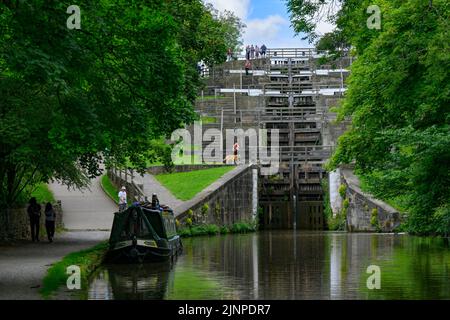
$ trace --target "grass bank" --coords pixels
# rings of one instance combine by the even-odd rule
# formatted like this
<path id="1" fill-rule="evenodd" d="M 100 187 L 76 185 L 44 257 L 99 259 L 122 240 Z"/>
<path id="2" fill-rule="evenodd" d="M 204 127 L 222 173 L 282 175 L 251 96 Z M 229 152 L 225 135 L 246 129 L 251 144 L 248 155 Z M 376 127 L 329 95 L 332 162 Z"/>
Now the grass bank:
<path id="1" fill-rule="evenodd" d="M 184 201 L 192 199 L 197 194 L 228 172 L 236 168 L 232 166 L 225 166 L 223 167 L 217 167 L 209 169 L 198 170 L 187 172 L 160 174 L 155 176 L 157 180 L 173 194 L 177 198 Z"/>
<path id="2" fill-rule="evenodd" d="M 77 252 L 71 253 L 48 269 L 47 274 L 44 279 L 42 288 L 40 289 L 40 293 L 44 299 L 50 299 L 55 292 L 62 286 L 65 286 L 68 278 L 67 269 L 68 266 L 75 265 L 79 267 L 81 272 L 81 287 L 80 294 L 85 294 L 86 290 L 82 290 L 87 287 L 89 277 L 96 268 L 102 263 L 108 248 L 108 242 L 106 241 L 100 243 L 94 247 Z"/>
<path id="3" fill-rule="evenodd" d="M 119 201 L 118 194 L 119 191 L 117 189 L 112 183 L 108 176 L 106 174 L 101 177 L 100 182 L 102 188 L 105 193 L 116 203 Z"/>
<path id="4" fill-rule="evenodd" d="M 254 232 L 258 229 L 255 223 L 239 222 L 233 224 L 229 226 L 219 226 L 214 224 L 210 224 L 187 227 L 179 230 L 178 233 L 181 237 L 207 236 L 214 236 L 224 234 L 233 234 Z"/>
<path id="5" fill-rule="evenodd" d="M 49 202 L 51 203 L 55 203 L 55 199 L 53 194 L 51 190 L 49 188 L 47 184 L 42 183 L 37 185 L 31 193 L 31 197 L 35 197 L 38 203 L 45 203 Z"/>

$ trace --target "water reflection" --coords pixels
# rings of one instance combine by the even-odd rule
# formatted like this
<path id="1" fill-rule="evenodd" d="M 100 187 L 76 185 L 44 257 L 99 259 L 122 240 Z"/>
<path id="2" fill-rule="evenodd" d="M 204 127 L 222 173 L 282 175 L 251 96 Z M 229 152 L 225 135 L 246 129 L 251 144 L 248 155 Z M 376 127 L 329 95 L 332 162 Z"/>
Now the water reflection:
<path id="1" fill-rule="evenodd" d="M 152 264 L 103 266 L 92 279 L 89 290 L 89 299 L 387 299 L 450 299 L 450 249 L 443 239 L 419 238 L 405 235 L 363 234 L 289 231 L 272 231 L 245 235 L 234 235 L 188 239 L 184 240 L 184 253 L 175 264 L 158 265 Z M 381 290 L 370 290 L 366 289 L 367 267 L 374 264 L 381 267 Z"/>

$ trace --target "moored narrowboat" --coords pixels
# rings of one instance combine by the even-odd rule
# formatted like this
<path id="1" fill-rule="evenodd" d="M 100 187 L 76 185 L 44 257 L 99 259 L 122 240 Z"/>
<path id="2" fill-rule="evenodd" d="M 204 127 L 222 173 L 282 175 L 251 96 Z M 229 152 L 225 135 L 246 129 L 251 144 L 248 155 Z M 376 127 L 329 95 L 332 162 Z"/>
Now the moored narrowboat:
<path id="1" fill-rule="evenodd" d="M 182 243 L 180 238 L 176 231 L 176 225 L 173 210 L 168 207 L 155 202 L 151 203 L 136 203 L 131 206 L 125 211 L 115 213 L 114 220 L 109 242 L 109 250 L 106 257 L 108 262 L 128 262 L 163 261 L 171 259 L 181 253 L 182 247 Z"/>

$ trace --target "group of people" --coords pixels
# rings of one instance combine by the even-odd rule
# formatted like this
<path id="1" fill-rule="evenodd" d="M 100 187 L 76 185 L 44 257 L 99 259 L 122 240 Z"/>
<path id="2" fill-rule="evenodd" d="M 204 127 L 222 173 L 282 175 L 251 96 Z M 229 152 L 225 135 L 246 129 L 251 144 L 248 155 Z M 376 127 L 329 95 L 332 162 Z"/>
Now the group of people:
<path id="1" fill-rule="evenodd" d="M 246 61 L 244 66 L 247 77 L 249 74 L 249 70 L 252 69 L 252 65 L 251 60 L 255 59 L 264 58 L 265 58 L 267 49 L 267 47 L 263 44 L 260 48 L 256 45 L 247 45 L 246 50 Z"/>
<path id="2" fill-rule="evenodd" d="M 261 56 L 261 58 L 265 58 L 267 50 L 267 48 L 264 43 L 261 47 L 258 47 L 258 45 L 247 45 L 246 50 L 246 60 L 259 59 Z"/>
<path id="3" fill-rule="evenodd" d="M 29 218 L 30 222 L 32 242 L 40 242 L 39 237 L 41 217 L 41 205 L 37 201 L 35 197 L 30 199 L 29 204 L 27 211 Z M 44 215 L 45 213 L 45 224 L 47 235 L 48 241 L 53 242 L 55 231 L 56 214 L 51 203 L 48 202 L 45 206 Z"/>

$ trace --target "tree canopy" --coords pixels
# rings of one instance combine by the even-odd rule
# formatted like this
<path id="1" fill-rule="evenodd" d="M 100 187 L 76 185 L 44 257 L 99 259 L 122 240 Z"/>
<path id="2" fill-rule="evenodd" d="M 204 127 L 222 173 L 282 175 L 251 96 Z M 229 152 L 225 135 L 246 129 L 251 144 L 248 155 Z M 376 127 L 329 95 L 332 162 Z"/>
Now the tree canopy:
<path id="1" fill-rule="evenodd" d="M 450 64 L 449 32 L 450 2 L 443 0 L 427 1 L 423 0 L 342 0 L 340 10 L 333 15 L 337 28 L 352 47 L 357 56 L 351 68 L 351 74 L 348 81 L 348 88 L 339 111 L 339 118 L 352 117 L 352 128 L 339 139 L 337 149 L 330 162 L 330 169 L 345 163 L 354 163 L 356 170 L 367 183 L 371 191 L 380 198 L 399 203 L 409 213 L 407 226 L 409 231 L 425 234 L 436 233 L 447 234 L 450 230 L 450 82 L 449 74 Z M 303 17 L 293 21 L 298 31 L 313 33 L 316 21 L 308 20 L 312 13 L 327 1 L 289 0 L 290 8 Z M 370 29 L 365 26 L 370 15 L 365 10 L 371 5 L 378 5 L 381 11 L 381 30 Z M 303 7 L 302 11 L 295 11 L 300 3 L 317 3 L 314 7 Z M 310 21 L 309 25 L 305 24 L 302 18 Z"/>
<path id="2" fill-rule="evenodd" d="M 89 178 L 100 174 L 99 163 L 125 163 L 125 158 L 143 168 L 149 156 L 153 156 L 154 140 L 169 135 L 174 130 L 194 120 L 193 104 L 201 84 L 196 68 L 197 61 L 203 60 L 211 64 L 224 62 L 227 46 L 236 46 L 242 25 L 238 19 L 230 14 L 227 19 L 220 18 L 199 0 L 105 0 L 95 1 L 81 0 L 76 3 L 81 8 L 81 29 L 70 29 L 66 26 L 68 2 L 36 0 L 28 1 L 11 1 L 0 3 L 0 151 L 0 204 L 3 208 L 12 206 L 27 186 L 56 179 L 70 186 L 84 187 Z M 234 30 L 233 37 L 226 34 L 226 30 Z"/>

